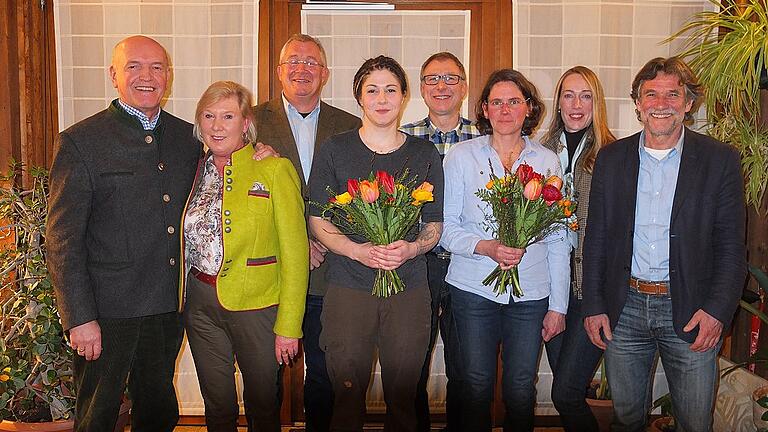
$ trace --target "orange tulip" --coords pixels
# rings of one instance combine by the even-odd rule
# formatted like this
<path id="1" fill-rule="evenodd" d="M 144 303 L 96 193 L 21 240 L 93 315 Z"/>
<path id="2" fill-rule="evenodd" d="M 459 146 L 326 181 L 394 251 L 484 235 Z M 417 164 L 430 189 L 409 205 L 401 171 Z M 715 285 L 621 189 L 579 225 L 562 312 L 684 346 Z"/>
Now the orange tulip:
<path id="1" fill-rule="evenodd" d="M 553 186 L 558 189 L 558 190 L 562 188 L 563 182 L 561 178 L 557 176 L 549 176 L 551 177 L 547 178 L 545 184 Z"/>
<path id="2" fill-rule="evenodd" d="M 359 183 L 359 191 L 360 195 L 364 202 L 369 203 L 373 203 L 378 199 L 379 195 L 379 186 L 376 180 L 372 181 L 364 180 Z"/>
<path id="3" fill-rule="evenodd" d="M 531 180 L 525 185 L 524 189 L 523 194 L 527 199 L 532 201 L 538 199 L 542 193 L 543 185 L 540 181 L 535 180 Z"/>

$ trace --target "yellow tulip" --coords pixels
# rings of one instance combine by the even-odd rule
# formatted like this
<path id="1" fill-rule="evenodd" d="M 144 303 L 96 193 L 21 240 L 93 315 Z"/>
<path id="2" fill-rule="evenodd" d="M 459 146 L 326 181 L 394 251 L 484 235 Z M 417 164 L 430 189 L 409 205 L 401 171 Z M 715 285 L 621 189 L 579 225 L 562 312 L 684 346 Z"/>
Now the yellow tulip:
<path id="1" fill-rule="evenodd" d="M 348 192 L 344 192 L 344 193 L 335 196 L 335 202 L 341 205 L 345 205 L 349 204 L 352 200 L 353 199 L 352 195 Z"/>

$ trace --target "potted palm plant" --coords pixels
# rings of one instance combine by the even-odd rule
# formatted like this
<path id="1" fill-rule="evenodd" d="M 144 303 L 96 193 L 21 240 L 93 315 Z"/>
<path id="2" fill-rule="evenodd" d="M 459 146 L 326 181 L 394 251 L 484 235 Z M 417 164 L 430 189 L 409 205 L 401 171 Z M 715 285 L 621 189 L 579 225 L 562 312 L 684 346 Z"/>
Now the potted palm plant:
<path id="1" fill-rule="evenodd" d="M 685 58 L 707 89 L 705 104 L 707 115 L 708 133 L 717 139 L 735 146 L 741 153 L 742 167 L 746 181 L 746 200 L 759 211 L 765 193 L 768 180 L 768 129 L 760 121 L 760 87 L 767 85 L 765 71 L 768 66 L 768 14 L 763 0 L 709 0 L 714 6 L 715 11 L 705 11 L 694 15 L 681 29 L 665 41 L 670 42 L 678 38 L 686 38 L 679 56 Z"/>
<path id="2" fill-rule="evenodd" d="M 55 296 L 45 261 L 45 225 L 47 210 L 47 171 L 40 168 L 28 169 L 30 187 L 26 188 L 19 187 L 22 170 L 21 164 L 12 162 L 8 173 L 0 176 L 0 247 L 0 418 L 0 431 L 11 422 L 29 422 L 56 421 L 58 429 L 70 427 L 74 409 L 74 387 L 72 377 L 72 349 L 64 342 L 64 334 L 56 307 Z"/>

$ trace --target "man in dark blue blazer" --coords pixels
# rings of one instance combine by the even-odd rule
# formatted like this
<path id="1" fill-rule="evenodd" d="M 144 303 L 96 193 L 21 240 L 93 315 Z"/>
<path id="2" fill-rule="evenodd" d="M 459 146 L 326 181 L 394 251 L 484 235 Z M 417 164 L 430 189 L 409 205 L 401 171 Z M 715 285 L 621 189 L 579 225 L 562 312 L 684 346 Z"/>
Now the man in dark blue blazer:
<path id="1" fill-rule="evenodd" d="M 594 169 L 584 249 L 584 294 L 585 326 L 593 343 L 604 350 L 618 430 L 644 431 L 649 409 L 651 375 L 657 352 L 661 357 L 672 397 L 678 431 L 709 431 L 712 427 L 712 416 L 718 372 L 717 357 L 724 329 L 729 326 L 742 291 L 746 270 L 744 235 L 745 219 L 743 184 L 738 153 L 731 147 L 686 128 L 701 102 L 703 91 L 694 74 L 681 59 L 654 58 L 639 71 L 632 84 L 632 95 L 643 131 L 609 145 L 599 153 Z"/>

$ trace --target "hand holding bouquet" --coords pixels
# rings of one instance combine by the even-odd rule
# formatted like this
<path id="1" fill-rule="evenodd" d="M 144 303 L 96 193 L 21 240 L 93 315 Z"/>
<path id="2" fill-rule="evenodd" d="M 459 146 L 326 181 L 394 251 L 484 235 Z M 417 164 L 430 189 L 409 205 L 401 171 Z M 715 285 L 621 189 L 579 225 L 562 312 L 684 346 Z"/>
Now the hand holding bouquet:
<path id="1" fill-rule="evenodd" d="M 415 188 L 416 178 L 409 178 L 407 169 L 396 179 L 384 170 L 373 173 L 366 179 L 348 179 L 347 184 L 347 191 L 337 195 L 328 187 L 330 198 L 328 202 L 321 206 L 323 217 L 331 217 L 333 222 L 345 234 L 352 234 L 362 236 L 375 245 L 386 245 L 402 239 L 418 220 L 423 204 L 433 201 L 433 186 L 425 181 Z M 404 284 L 395 270 L 378 269 L 372 292 L 375 297 L 386 297 L 404 290 Z"/>
<path id="2" fill-rule="evenodd" d="M 575 223 L 571 220 L 577 203 L 573 199 L 564 197 L 560 189 L 563 184 L 562 179 L 557 176 L 550 176 L 546 178 L 541 174 L 534 171 L 530 165 L 521 163 L 515 173 L 505 172 L 504 177 L 497 177 L 491 168 L 490 181 L 486 184 L 486 188 L 477 191 L 476 195 L 491 207 L 492 215 L 486 215 L 486 228 L 505 246 L 522 249 L 542 239 L 562 225 L 567 225 L 572 229 L 576 229 Z M 498 295 L 506 293 L 509 283 L 513 285 L 512 295 L 520 297 L 524 294 L 520 286 L 517 266 L 504 271 L 498 265 L 483 281 L 484 285 L 494 284 L 494 292 Z"/>

